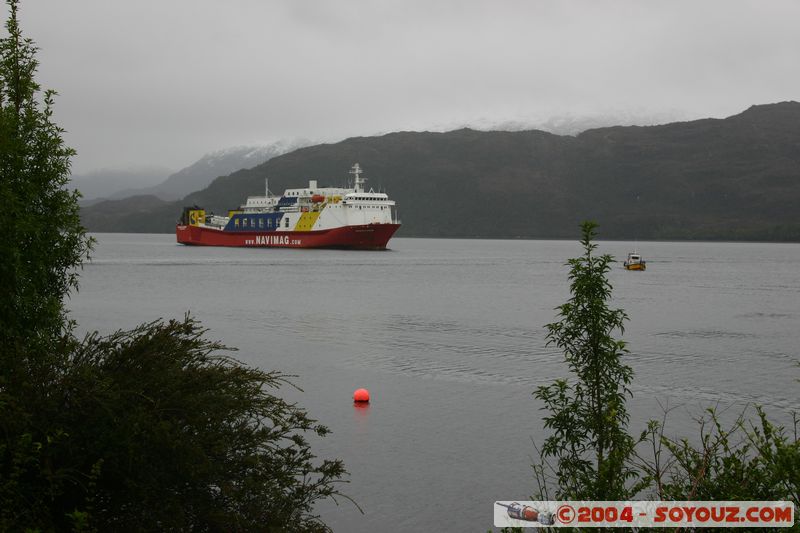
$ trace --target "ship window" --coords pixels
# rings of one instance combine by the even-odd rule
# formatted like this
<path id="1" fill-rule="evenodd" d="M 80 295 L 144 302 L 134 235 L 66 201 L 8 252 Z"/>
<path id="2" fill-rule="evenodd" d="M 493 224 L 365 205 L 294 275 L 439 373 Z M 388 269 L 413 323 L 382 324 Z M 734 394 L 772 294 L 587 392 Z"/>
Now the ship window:
<path id="1" fill-rule="evenodd" d="M 235 219 L 235 226 L 238 227 L 239 227 L 239 219 L 237 219 L 239 218 Z"/>
<path id="2" fill-rule="evenodd" d="M 259 218 L 259 227 L 262 228 L 264 227 L 264 222 L 263 218 Z"/>
<path id="3" fill-rule="evenodd" d="M 245 227 L 247 227 L 248 223 L 248 219 L 247 218 L 243 218 L 242 225 Z"/>
<path id="4" fill-rule="evenodd" d="M 289 226 L 289 221 L 288 216 L 285 220 L 285 228 L 288 228 Z"/>

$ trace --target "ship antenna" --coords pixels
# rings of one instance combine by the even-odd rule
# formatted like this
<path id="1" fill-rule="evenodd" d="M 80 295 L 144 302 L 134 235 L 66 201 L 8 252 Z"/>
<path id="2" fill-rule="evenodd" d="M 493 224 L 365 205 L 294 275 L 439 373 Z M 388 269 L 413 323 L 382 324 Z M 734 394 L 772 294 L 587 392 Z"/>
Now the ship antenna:
<path id="1" fill-rule="evenodd" d="M 349 173 L 354 175 L 354 188 L 355 192 L 364 192 L 363 186 L 366 180 L 365 178 L 361 178 L 360 176 L 363 172 L 359 164 L 360 163 L 355 163 Z"/>

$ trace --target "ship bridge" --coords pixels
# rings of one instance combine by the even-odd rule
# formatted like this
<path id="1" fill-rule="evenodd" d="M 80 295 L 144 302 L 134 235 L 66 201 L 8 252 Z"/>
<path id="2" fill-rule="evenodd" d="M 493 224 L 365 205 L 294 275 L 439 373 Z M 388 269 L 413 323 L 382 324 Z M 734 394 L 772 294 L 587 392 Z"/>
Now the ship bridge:
<path id="1" fill-rule="evenodd" d="M 389 200 L 388 195 L 384 193 L 378 193 L 370 191 L 371 192 L 354 192 L 346 194 L 343 199 L 347 202 L 380 202 L 384 203 L 389 202 L 394 205 L 394 202 Z"/>

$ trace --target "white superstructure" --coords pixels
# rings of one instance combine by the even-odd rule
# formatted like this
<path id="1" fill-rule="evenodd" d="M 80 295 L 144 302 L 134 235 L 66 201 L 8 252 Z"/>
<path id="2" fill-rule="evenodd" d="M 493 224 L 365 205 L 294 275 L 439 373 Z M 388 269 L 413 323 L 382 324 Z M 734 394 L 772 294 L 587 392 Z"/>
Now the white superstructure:
<path id="1" fill-rule="evenodd" d="M 309 231 L 323 230 L 346 226 L 353 226 L 371 224 L 399 224 L 395 211 L 395 203 L 385 193 L 365 190 L 366 179 L 361 177 L 363 171 L 357 162 L 350 171 L 354 178 L 354 188 L 328 187 L 320 187 L 317 180 L 310 180 L 308 187 L 288 189 L 280 197 L 272 194 L 266 185 L 265 196 L 249 196 L 245 203 L 226 217 L 210 215 L 205 218 L 205 226 L 224 228 L 228 231 L 242 230 Z"/>

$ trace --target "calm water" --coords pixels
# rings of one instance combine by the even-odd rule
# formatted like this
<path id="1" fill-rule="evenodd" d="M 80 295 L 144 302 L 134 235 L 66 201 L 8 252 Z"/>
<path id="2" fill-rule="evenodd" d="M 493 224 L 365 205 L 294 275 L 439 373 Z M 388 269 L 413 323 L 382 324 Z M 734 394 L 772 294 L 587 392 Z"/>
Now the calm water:
<path id="1" fill-rule="evenodd" d="M 364 508 L 363 516 L 349 503 L 320 505 L 325 521 L 340 531 L 378 531 L 447 530 L 486 531 L 491 525 L 494 500 L 527 499 L 534 487 L 529 465 L 534 451 L 530 439 L 543 439 L 540 407 L 531 396 L 533 388 L 565 376 L 561 355 L 545 345 L 544 328 L 568 294 L 564 261 L 581 253 L 576 242 L 392 239 L 392 251 L 379 252 L 198 248 L 175 245 L 173 236 L 102 234 L 94 257 L 82 273 L 80 292 L 69 303 L 82 328 L 106 332 L 162 317 L 181 317 L 189 309 L 210 329 L 210 336 L 238 349 L 237 358 L 259 367 L 294 374 L 304 392 L 282 391 L 334 431 L 315 447 L 320 456 L 343 458 L 352 476 L 344 490 Z M 618 265 L 611 274 L 616 305 L 626 309 L 631 318 L 624 338 L 631 344 L 628 362 L 635 370 L 632 426 L 639 428 L 647 418 L 661 417 L 660 403 L 678 407 L 669 417 L 673 434 L 692 433 L 691 417 L 703 406 L 761 404 L 781 422 L 800 407 L 800 348 L 800 244 L 669 243 L 638 243 L 650 269 L 644 273 L 626 272 Z M 369 409 L 355 409 L 350 401 L 353 389 L 366 386 L 374 397 Z M 599 250 L 623 259 L 631 243 L 602 242 Z"/>

